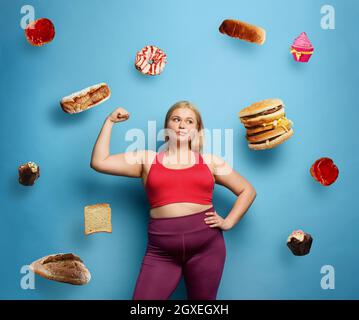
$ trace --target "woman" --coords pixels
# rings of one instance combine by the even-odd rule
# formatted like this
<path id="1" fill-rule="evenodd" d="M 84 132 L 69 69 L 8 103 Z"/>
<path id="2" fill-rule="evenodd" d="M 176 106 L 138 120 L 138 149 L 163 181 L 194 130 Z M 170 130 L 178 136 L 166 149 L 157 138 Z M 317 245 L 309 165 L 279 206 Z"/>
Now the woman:
<path id="1" fill-rule="evenodd" d="M 93 149 L 91 167 L 99 172 L 116 175 L 142 178 L 151 207 L 148 228 L 148 244 L 132 299 L 154 299 L 159 300 L 168 299 L 183 275 L 189 300 L 215 300 L 225 261 L 226 251 L 222 232 L 231 229 L 242 217 L 255 199 L 256 193 L 250 183 L 220 158 L 211 154 L 202 154 L 203 140 L 203 125 L 200 113 L 192 104 L 186 101 L 181 101 L 172 106 L 168 111 L 165 120 L 166 149 L 158 153 L 150 150 L 137 151 L 111 155 L 109 150 L 111 131 L 114 124 L 129 119 L 129 114 L 124 108 L 118 108 L 107 117 Z M 238 197 L 228 215 L 224 218 L 215 211 L 212 204 L 212 194 L 215 183 L 225 186 Z"/>

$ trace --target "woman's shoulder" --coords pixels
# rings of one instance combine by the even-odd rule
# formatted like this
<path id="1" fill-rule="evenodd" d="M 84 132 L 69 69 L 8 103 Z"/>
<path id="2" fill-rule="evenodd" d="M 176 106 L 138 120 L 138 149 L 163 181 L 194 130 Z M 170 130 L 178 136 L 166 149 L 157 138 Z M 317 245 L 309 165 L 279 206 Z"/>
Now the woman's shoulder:
<path id="1" fill-rule="evenodd" d="M 201 154 L 204 161 L 210 168 L 213 174 L 218 174 L 224 169 L 227 171 L 231 169 L 230 167 L 223 158 L 214 154 L 209 153 Z"/>
<path id="2" fill-rule="evenodd" d="M 203 153 L 201 155 L 204 161 L 208 164 L 214 164 L 212 165 L 223 164 L 225 162 L 222 158 L 214 154 L 210 153 Z"/>
<path id="3" fill-rule="evenodd" d="M 223 164 L 224 162 L 224 160 L 220 157 L 214 154 L 210 153 L 203 153 L 201 155 L 205 163 L 210 166 L 213 170 L 214 171 L 218 165 Z"/>

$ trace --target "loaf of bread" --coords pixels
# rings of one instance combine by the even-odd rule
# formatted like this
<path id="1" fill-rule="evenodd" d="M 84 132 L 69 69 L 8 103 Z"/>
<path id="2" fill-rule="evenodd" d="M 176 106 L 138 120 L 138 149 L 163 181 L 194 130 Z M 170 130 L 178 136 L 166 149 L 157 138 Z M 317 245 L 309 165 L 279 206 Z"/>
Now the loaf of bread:
<path id="1" fill-rule="evenodd" d="M 33 262 L 30 266 L 30 270 L 39 275 L 47 279 L 55 281 L 67 283 L 75 285 L 83 285 L 88 283 L 91 279 L 91 275 L 89 271 L 86 267 L 83 262 L 78 256 L 71 253 L 60 253 L 46 256 L 40 259 Z"/>
<path id="2" fill-rule="evenodd" d="M 110 89 L 106 83 L 101 83 L 86 88 L 63 98 L 60 103 L 61 106 L 64 112 L 72 114 L 74 113 L 78 113 L 93 107 L 105 101 L 110 97 L 111 93 Z"/>
<path id="3" fill-rule="evenodd" d="M 236 38 L 242 39 L 243 40 L 261 45 L 264 44 L 266 37 L 266 32 L 263 28 L 246 23 L 239 20 L 225 19 L 219 27 L 219 31 L 223 34 Z"/>
<path id="4" fill-rule="evenodd" d="M 97 204 L 93 205 L 85 206 L 84 210 L 85 226 L 85 234 L 88 235 L 94 233 L 102 232 L 106 232 L 111 233 L 112 231 L 111 218 L 111 209 L 109 204 L 105 203 L 101 204 Z"/>

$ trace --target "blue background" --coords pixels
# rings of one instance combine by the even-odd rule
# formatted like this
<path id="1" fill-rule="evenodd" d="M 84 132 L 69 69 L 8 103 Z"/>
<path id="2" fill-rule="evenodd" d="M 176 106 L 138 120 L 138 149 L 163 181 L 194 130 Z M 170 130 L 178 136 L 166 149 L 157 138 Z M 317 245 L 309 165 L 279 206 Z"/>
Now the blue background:
<path id="1" fill-rule="evenodd" d="M 92 148 L 105 118 L 115 107 L 122 106 L 132 114 L 130 120 L 113 128 L 111 153 L 123 152 L 131 143 L 123 139 L 127 130 L 138 127 L 147 133 L 148 120 L 157 121 L 157 130 L 161 130 L 166 111 L 175 101 L 187 99 L 199 106 L 206 129 L 234 129 L 234 168 L 251 182 L 257 190 L 257 198 L 247 214 L 234 229 L 225 233 L 227 260 L 217 299 L 358 299 L 359 293 L 357 236 L 359 222 L 357 192 L 359 154 L 356 148 L 357 127 L 359 115 L 357 102 L 358 68 L 358 49 L 356 29 L 358 25 L 359 5 L 357 1 L 318 1 L 304 0 L 291 4 L 285 0 L 221 1 L 124 1 L 27 1 L 1 0 L 0 23 L 1 165 L 0 299 L 131 299 L 147 240 L 146 230 L 149 206 L 140 180 L 99 174 L 89 168 Z M 285 103 L 287 117 L 294 122 L 294 137 L 272 150 L 256 152 L 248 149 L 244 129 L 237 117 L 238 111 L 253 102 L 279 96 Z M 73 252 L 81 257 L 93 275 L 89 285 L 77 287 L 36 278 L 36 290 L 22 290 L 20 268 L 43 256 L 59 252 Z M 98 82 L 107 82 L 112 90 L 112 97 L 101 105 L 77 115 L 64 114 L 58 102 L 64 96 Z M 55 41 L 43 47 L 33 47 L 27 43 L 20 25 L 22 5 L 34 5 L 36 18 L 45 17 L 52 19 L 56 29 Z M 268 33 L 265 45 L 260 46 L 224 36 L 218 32 L 219 25 L 225 18 L 235 18 L 264 27 Z M 85 236 L 83 222 L 84 205 L 109 202 L 112 209 L 113 233 Z M 156 77 L 143 76 L 134 67 L 135 53 L 147 44 L 157 45 L 167 53 L 168 61 L 163 73 Z M 323 187 L 313 180 L 309 173 L 310 165 L 322 156 L 332 157 L 340 171 L 338 180 L 329 187 Z M 286 246 L 287 235 L 299 227 L 314 237 L 311 254 L 301 257 L 294 256 Z M 305 30 L 316 51 L 308 64 L 296 63 L 288 51 L 292 41 Z M 18 165 L 34 160 L 41 168 L 41 177 L 32 188 L 18 184 Z M 216 185 L 214 199 L 216 210 L 224 216 L 229 212 L 237 197 L 227 189 Z M 321 30 L 321 5 L 332 4 L 336 11 L 336 30 Z M 322 266 L 330 264 L 335 268 L 335 290 L 323 290 L 320 285 Z M 186 299 L 183 280 L 171 299 Z"/>

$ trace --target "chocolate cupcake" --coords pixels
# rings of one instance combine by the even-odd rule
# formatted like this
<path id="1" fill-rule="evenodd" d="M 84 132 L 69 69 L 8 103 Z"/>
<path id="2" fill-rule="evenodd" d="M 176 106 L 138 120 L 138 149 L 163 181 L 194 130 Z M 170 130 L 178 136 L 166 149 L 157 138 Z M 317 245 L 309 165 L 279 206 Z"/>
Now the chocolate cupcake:
<path id="1" fill-rule="evenodd" d="M 22 165 L 18 167 L 19 177 L 19 183 L 26 186 L 30 186 L 34 185 L 35 180 L 39 179 L 40 173 L 40 167 L 33 162 L 29 162 L 27 163 Z"/>
<path id="2" fill-rule="evenodd" d="M 301 230 L 296 230 L 292 232 L 292 234 L 288 237 L 287 241 L 287 245 L 294 255 L 298 256 L 302 256 L 308 254 L 310 251 L 313 239 L 312 239 L 311 235 Z"/>

